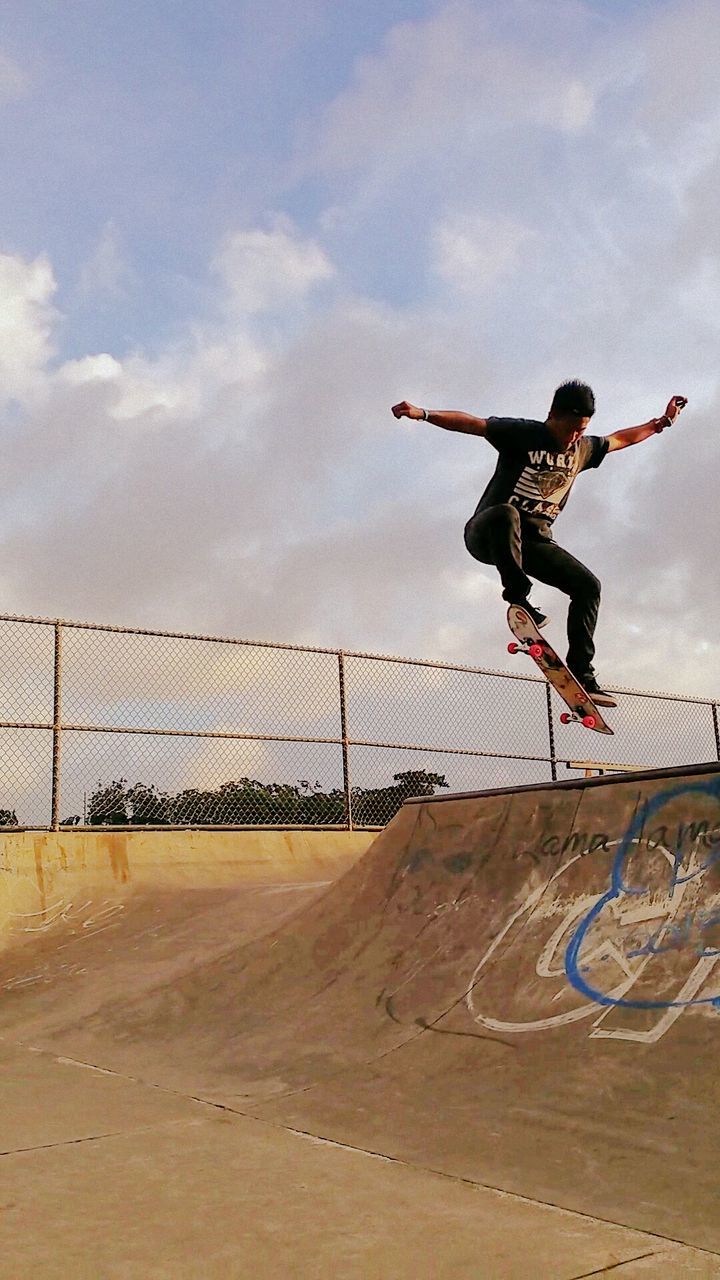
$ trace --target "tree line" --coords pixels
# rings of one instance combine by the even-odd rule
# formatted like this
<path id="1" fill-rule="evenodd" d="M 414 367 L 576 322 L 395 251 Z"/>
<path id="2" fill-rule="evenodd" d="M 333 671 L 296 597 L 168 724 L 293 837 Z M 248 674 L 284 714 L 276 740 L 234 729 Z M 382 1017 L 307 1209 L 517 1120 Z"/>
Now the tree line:
<path id="1" fill-rule="evenodd" d="M 214 789 L 187 788 L 175 794 L 141 782 L 130 783 L 122 777 L 106 785 L 99 784 L 87 800 L 87 825 L 118 826 L 275 825 L 326 826 L 343 824 L 347 817 L 344 791 L 338 787 L 325 792 L 319 783 L 300 780 L 295 783 L 264 783 L 248 778 L 229 781 Z M 354 826 L 386 825 L 409 796 L 432 796 L 437 790 L 448 786 L 445 776 L 423 770 L 412 770 L 394 774 L 391 783 L 383 787 L 351 788 Z M 0 811 L 0 825 L 18 826 L 14 811 Z M 61 825 L 78 825 L 83 819 L 75 814 Z"/>

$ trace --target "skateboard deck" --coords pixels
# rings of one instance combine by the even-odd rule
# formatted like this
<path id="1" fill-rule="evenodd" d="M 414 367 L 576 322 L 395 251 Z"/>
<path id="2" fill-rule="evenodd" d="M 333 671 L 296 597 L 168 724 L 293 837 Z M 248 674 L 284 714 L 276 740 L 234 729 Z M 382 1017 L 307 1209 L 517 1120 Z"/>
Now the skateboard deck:
<path id="1" fill-rule="evenodd" d="M 566 705 L 570 711 L 561 714 L 560 721 L 565 724 L 576 720 L 587 728 L 606 734 L 613 734 L 613 730 L 607 725 L 600 711 L 524 610 L 520 606 L 510 605 L 507 615 L 509 626 L 516 639 L 507 645 L 510 653 L 527 652 Z"/>

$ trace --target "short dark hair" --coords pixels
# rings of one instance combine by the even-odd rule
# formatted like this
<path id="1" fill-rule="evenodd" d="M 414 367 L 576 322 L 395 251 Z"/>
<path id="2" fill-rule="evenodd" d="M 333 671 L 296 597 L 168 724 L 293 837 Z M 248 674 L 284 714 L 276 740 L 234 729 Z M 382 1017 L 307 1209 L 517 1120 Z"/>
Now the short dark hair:
<path id="1" fill-rule="evenodd" d="M 592 389 L 584 382 L 577 380 L 570 380 L 560 385 L 555 391 L 550 410 L 550 414 L 565 415 L 571 415 L 579 417 L 592 417 L 595 411 L 595 399 Z"/>

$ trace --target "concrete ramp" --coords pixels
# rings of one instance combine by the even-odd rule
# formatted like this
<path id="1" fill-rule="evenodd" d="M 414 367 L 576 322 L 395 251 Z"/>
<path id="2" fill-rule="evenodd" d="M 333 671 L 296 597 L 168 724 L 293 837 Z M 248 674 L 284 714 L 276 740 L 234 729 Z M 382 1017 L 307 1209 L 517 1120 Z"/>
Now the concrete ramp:
<path id="1" fill-rule="evenodd" d="M 71 978 L 23 988 L 12 949 L 2 960 L 0 1022 L 2 1035 L 313 1135 L 720 1253 L 718 1074 L 720 1034 L 720 765 L 408 802 L 363 858 L 323 894 L 272 932 L 239 947 L 230 936 L 225 949 L 184 961 L 138 990 L 104 984 L 71 1001 Z"/>

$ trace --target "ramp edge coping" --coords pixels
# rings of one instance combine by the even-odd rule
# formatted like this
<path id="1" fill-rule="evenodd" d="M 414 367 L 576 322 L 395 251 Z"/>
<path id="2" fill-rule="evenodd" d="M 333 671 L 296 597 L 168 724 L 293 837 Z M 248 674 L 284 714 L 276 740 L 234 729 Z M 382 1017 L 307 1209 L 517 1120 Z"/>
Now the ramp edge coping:
<path id="1" fill-rule="evenodd" d="M 720 761 L 707 763 L 643 770 L 630 770 L 626 773 L 565 780 L 523 784 L 465 792 L 408 797 L 403 803 L 403 807 L 428 803 L 432 804 L 522 792 L 572 790 L 632 783 L 638 783 L 666 778 L 720 774 Z"/>

